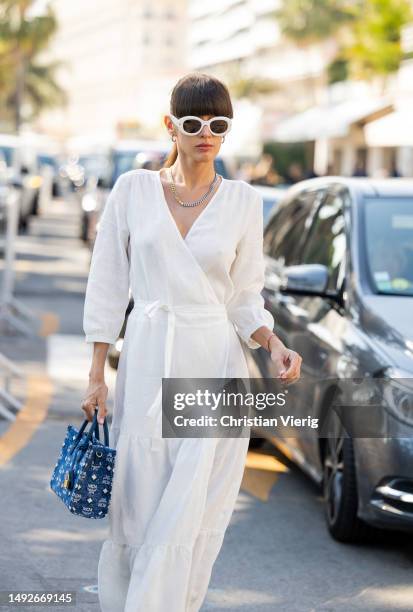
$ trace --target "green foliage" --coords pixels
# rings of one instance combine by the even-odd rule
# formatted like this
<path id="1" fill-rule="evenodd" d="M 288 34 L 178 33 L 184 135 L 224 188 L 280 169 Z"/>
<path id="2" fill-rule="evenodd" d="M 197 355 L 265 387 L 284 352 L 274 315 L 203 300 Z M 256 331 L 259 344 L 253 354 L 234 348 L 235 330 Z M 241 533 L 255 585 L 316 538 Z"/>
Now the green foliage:
<path id="1" fill-rule="evenodd" d="M 289 38 L 298 43 L 302 43 L 306 44 L 326 39 L 333 35 L 343 24 L 347 23 L 353 19 L 353 12 L 350 7 L 356 3 L 350 3 L 345 0 L 284 0 L 280 9 L 274 11 L 274 16 L 279 22 L 282 32 Z"/>
<path id="2" fill-rule="evenodd" d="M 289 166 L 294 163 L 299 163 L 304 170 L 311 168 L 311 152 L 309 152 L 307 143 L 289 143 L 267 142 L 263 148 L 263 153 L 269 153 L 273 158 L 274 167 L 280 176 L 285 177 L 288 175 Z"/>
<path id="3" fill-rule="evenodd" d="M 52 8 L 48 5 L 40 15 L 35 12 L 36 1 L 32 0 L 0 0 L 0 100 L 2 117 L 14 121 L 15 130 L 18 131 L 22 120 L 22 107 L 30 109 L 25 115 L 26 120 L 34 119 L 44 108 L 65 104 L 66 100 L 66 94 L 58 84 L 55 77 L 56 70 L 61 64 L 57 62 L 44 63 L 39 60 L 39 56 L 47 48 L 56 32 L 58 25 Z"/>
<path id="4" fill-rule="evenodd" d="M 387 75 L 397 70 L 403 56 L 400 39 L 402 27 L 413 19 L 412 11 L 408 0 L 365 0 L 362 5 L 360 14 L 352 29 L 352 39 L 346 50 L 346 54 L 350 62 L 352 75 L 358 78 L 370 78 L 376 75 Z"/>
<path id="5" fill-rule="evenodd" d="M 328 68 L 329 82 L 335 82 L 346 78 L 351 75 L 356 78 L 368 78 L 376 76 L 385 76 L 397 70 L 403 56 L 400 43 L 401 27 L 413 20 L 411 4 L 408 0 L 284 0 L 280 9 L 273 14 L 278 18 L 283 34 L 298 44 L 309 44 L 336 36 L 339 50 L 336 60 L 332 62 Z"/>
<path id="6" fill-rule="evenodd" d="M 349 73 L 349 63 L 348 59 L 344 57 L 339 55 L 331 62 L 327 68 L 328 83 L 331 84 L 344 81 L 348 79 Z"/>
<path id="7" fill-rule="evenodd" d="M 258 95 L 263 94 L 272 93 L 277 90 L 278 84 L 274 81 L 270 79 L 254 78 L 240 77 L 238 78 L 229 78 L 227 81 L 231 94 L 238 98 L 246 97 L 250 99 Z"/>

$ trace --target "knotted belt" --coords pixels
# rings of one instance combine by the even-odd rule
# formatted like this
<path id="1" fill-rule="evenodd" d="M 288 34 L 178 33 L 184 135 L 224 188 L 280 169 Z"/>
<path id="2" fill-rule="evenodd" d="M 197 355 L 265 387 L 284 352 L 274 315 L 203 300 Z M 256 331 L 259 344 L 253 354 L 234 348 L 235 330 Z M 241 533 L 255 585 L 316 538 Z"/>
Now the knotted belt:
<path id="1" fill-rule="evenodd" d="M 196 317 L 201 313 L 218 315 L 221 319 L 228 319 L 226 305 L 221 303 L 213 304 L 169 304 L 158 299 L 153 301 L 139 300 L 134 301 L 134 307 L 132 312 L 138 312 L 143 311 L 143 314 L 151 320 L 160 311 L 165 311 L 167 314 L 167 328 L 165 344 L 164 361 L 164 369 L 163 378 L 170 378 L 173 348 L 176 324 L 176 319 L 179 314 L 189 315 L 194 317 L 194 326 L 196 326 Z M 153 420 L 155 429 L 153 436 L 151 438 L 151 450 L 160 450 L 162 447 L 162 380 L 155 398 L 146 413 L 146 417 Z M 227 340 L 226 365 L 228 362 L 228 358 L 229 344 Z M 225 372 L 221 373 L 224 377 Z"/>

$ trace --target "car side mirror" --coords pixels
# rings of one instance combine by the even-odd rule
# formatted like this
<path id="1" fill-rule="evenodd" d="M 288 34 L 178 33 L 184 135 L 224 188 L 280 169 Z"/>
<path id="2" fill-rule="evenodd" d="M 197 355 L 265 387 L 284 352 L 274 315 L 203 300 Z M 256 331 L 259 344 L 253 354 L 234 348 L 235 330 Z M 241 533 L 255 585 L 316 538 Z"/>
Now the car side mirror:
<path id="1" fill-rule="evenodd" d="M 328 269 L 325 265 L 317 264 L 302 264 L 287 267 L 284 269 L 280 287 L 280 291 L 284 293 L 294 293 L 312 295 L 324 295 L 327 290 L 329 275 Z"/>

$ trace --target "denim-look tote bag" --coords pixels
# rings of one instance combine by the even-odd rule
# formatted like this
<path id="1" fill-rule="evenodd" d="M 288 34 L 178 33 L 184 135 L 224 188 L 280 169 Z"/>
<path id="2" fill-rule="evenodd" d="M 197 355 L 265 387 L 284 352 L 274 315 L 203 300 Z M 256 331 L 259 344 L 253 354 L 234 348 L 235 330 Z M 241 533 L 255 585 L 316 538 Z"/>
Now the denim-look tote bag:
<path id="1" fill-rule="evenodd" d="M 103 424 L 104 434 L 104 444 L 99 440 L 99 426 L 97 422 L 97 408 L 88 434 L 84 431 L 89 421 L 86 418 L 79 431 L 71 425 L 68 426 L 67 431 L 58 460 L 53 471 L 50 483 L 51 488 L 65 504 L 71 513 L 88 518 L 104 518 L 108 512 L 112 487 L 112 480 L 116 454 L 116 450 L 109 447 L 109 434 L 106 417 Z"/>

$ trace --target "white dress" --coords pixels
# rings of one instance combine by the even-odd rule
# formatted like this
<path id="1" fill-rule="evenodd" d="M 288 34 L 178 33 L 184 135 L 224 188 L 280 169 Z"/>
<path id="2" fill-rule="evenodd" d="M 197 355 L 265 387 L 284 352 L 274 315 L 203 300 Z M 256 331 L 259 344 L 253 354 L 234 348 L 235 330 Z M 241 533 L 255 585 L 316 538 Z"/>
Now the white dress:
<path id="1" fill-rule="evenodd" d="M 110 431 L 111 445 L 117 449 L 109 514 L 109 537 L 103 542 L 98 565 L 98 591 L 102 612 L 198 612 L 206 595 L 213 565 L 218 555 L 239 492 L 249 438 L 161 438 L 161 377 L 189 377 L 210 378 L 249 377 L 243 346 L 260 347 L 249 336 L 263 324 L 273 330 L 274 318 L 265 308 L 261 292 L 264 280 L 263 239 L 263 203 L 259 192 L 244 181 L 224 179 L 185 237 L 181 235 L 166 201 L 159 171 L 137 169 L 122 174 L 111 191 L 99 224 L 86 290 L 83 324 L 86 342 L 115 342 L 122 327 L 131 289 L 135 305 L 129 317 L 117 373 L 113 416 Z"/>

